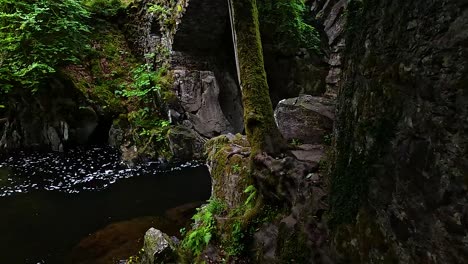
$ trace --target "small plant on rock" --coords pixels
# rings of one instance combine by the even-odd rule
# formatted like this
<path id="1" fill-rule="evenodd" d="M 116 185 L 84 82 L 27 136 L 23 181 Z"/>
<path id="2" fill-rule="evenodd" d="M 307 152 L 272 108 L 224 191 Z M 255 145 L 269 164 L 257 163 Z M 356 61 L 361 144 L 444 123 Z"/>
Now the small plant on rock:
<path id="1" fill-rule="evenodd" d="M 208 204 L 198 209 L 197 208 L 198 212 L 191 218 L 196 222 L 193 225 L 193 229 L 187 234 L 182 242 L 182 248 L 183 248 L 191 252 L 197 256 L 201 253 L 204 248 L 208 245 L 212 238 L 216 227 L 216 221 L 215 216 L 220 214 L 226 210 L 226 205 L 222 202 L 213 198 Z"/>
<path id="2" fill-rule="evenodd" d="M 233 165 L 232 166 L 232 171 L 237 174 L 241 172 L 241 168 L 239 164 L 235 164 Z"/>
<path id="3" fill-rule="evenodd" d="M 244 193 L 249 194 L 249 195 L 246 200 L 244 204 L 246 206 L 249 208 L 253 207 L 255 200 L 257 196 L 257 190 L 255 186 L 253 185 L 249 185 L 244 191 Z"/>
<path id="4" fill-rule="evenodd" d="M 291 141 L 291 145 L 295 147 L 297 147 L 303 143 L 298 139 L 292 139 Z"/>

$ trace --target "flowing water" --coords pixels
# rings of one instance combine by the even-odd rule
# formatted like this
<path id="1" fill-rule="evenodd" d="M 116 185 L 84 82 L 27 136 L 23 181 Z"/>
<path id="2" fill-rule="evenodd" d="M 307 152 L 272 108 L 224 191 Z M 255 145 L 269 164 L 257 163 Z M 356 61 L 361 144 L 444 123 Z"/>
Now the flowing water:
<path id="1" fill-rule="evenodd" d="M 197 201 L 205 201 L 210 195 L 210 178 L 206 167 L 200 164 L 192 163 L 165 166 L 150 162 L 130 169 L 119 162 L 119 152 L 112 149 L 103 147 L 90 147 L 71 150 L 66 153 L 18 152 L 0 158 L 0 264 L 47 263 L 107 263 L 134 253 L 142 245 L 141 237 L 146 229 L 153 226 L 174 235 L 178 229 L 186 224 Z"/>

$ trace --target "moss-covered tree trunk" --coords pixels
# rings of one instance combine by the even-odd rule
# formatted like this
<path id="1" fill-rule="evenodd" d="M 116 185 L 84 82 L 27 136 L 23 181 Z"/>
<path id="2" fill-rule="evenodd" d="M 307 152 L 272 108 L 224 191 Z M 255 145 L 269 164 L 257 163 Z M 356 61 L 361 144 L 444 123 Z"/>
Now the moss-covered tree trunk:
<path id="1" fill-rule="evenodd" d="M 231 13 L 234 24 L 234 29 L 235 45 L 238 62 L 238 68 L 244 108 L 244 119 L 247 137 L 252 148 L 252 155 L 263 152 L 271 154 L 277 153 L 285 146 L 284 141 L 278 129 L 274 120 L 272 104 L 270 99 L 269 92 L 264 64 L 262 47 L 259 29 L 258 14 L 256 0 L 231 0 Z"/>

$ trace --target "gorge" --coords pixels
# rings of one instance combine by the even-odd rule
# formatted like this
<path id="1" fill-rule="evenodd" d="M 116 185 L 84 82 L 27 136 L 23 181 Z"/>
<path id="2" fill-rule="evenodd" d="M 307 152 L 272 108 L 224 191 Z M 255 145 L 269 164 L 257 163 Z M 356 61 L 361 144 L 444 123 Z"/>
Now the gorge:
<path id="1" fill-rule="evenodd" d="M 465 263 L 468 257 L 468 1 L 462 0 L 373 0 L 64 0 L 17 1 L 0 0 L 0 201 L 2 213 L 0 263 L 230 263 Z"/>

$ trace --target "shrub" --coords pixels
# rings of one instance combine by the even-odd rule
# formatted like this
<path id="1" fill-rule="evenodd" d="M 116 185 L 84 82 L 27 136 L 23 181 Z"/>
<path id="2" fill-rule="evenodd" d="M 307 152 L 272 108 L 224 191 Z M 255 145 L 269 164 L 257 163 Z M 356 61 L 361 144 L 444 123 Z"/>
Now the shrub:
<path id="1" fill-rule="evenodd" d="M 1 0 L 0 5 L 0 90 L 7 92 L 16 87 L 22 87 L 29 88 L 34 91 L 38 89 L 42 81 L 56 71 L 59 65 L 69 62 L 76 62 L 86 48 L 88 28 L 86 21 L 89 17 L 89 12 L 76 0 L 39 0 L 33 1 Z"/>

